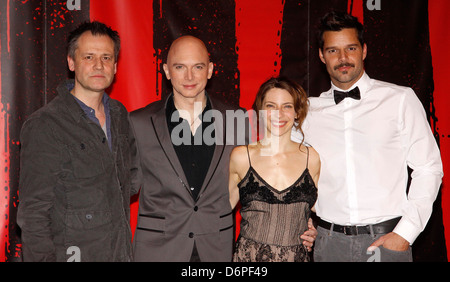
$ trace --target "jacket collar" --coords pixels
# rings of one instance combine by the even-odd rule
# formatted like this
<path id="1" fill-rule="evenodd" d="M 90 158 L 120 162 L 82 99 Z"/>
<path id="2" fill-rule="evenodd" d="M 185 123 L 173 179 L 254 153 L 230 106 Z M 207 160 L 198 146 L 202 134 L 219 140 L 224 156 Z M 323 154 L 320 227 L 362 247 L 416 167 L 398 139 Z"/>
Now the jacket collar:
<path id="1" fill-rule="evenodd" d="M 79 123 L 82 117 L 87 117 L 84 111 L 75 98 L 70 92 L 74 87 L 75 84 L 74 79 L 69 79 L 64 81 L 57 86 L 57 91 L 59 96 L 64 102 L 67 108 L 67 114 L 72 116 Z M 114 100 L 109 97 L 105 92 L 103 98 L 109 100 L 110 111 L 116 112 L 120 110 L 117 104 L 113 102 Z"/>

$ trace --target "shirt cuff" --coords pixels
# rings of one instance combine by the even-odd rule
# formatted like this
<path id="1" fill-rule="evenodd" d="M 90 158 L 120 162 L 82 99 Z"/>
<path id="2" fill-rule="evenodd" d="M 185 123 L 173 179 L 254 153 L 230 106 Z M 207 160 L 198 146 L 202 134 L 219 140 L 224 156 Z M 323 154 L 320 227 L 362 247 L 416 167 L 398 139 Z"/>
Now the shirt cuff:
<path id="1" fill-rule="evenodd" d="M 416 226 L 405 219 L 404 218 L 399 221 L 399 222 L 394 229 L 393 232 L 399 235 L 409 242 L 410 245 L 412 245 L 420 233 L 421 231 Z"/>

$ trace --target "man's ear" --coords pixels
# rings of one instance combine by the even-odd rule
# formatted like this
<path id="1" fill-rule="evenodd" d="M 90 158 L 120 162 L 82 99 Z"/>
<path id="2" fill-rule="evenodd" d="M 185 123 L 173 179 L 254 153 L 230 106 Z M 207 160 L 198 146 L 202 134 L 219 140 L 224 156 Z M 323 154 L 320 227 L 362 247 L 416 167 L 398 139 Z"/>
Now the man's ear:
<path id="1" fill-rule="evenodd" d="M 322 49 L 320 47 L 319 50 L 319 57 L 321 61 L 325 64 L 326 64 Z"/>
<path id="2" fill-rule="evenodd" d="M 170 75 L 169 70 L 167 64 L 163 64 L 163 69 L 165 73 L 167 79 L 170 80 Z"/>
<path id="3" fill-rule="evenodd" d="M 208 79 L 210 79 L 212 77 L 214 66 L 213 62 L 210 62 L 208 65 Z"/>
<path id="4" fill-rule="evenodd" d="M 74 59 L 69 56 L 67 56 L 67 60 L 69 69 L 70 71 L 74 71 L 75 69 L 74 63 Z"/>
<path id="5" fill-rule="evenodd" d="M 364 61 L 367 55 L 367 47 L 366 43 L 364 43 L 363 50 L 363 59 Z"/>

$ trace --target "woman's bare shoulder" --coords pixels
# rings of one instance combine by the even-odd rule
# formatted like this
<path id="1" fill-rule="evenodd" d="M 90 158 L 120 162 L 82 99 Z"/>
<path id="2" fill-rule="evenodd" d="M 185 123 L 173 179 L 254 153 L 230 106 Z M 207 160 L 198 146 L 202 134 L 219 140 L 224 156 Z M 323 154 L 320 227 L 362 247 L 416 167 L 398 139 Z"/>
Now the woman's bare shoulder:
<path id="1" fill-rule="evenodd" d="M 321 162 L 320 160 L 320 156 L 316 150 L 312 147 L 308 147 L 309 153 L 309 157 L 308 164 L 309 170 L 313 173 L 319 173 L 320 171 Z"/>

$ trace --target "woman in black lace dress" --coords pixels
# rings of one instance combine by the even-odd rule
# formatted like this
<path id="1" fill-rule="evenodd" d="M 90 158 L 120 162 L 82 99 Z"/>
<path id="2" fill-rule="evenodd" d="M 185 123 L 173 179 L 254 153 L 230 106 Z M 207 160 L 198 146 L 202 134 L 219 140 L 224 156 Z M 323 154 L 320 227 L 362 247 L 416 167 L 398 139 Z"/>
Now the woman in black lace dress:
<path id="1" fill-rule="evenodd" d="M 230 201 L 233 209 L 240 200 L 241 206 L 241 218 L 240 232 L 232 261 L 309 261 L 308 249 L 304 246 L 301 236 L 308 228 L 308 219 L 317 197 L 317 182 L 319 177 L 320 165 L 319 156 L 313 148 L 291 141 L 291 131 L 294 126 L 301 130 L 301 125 L 307 114 L 308 102 L 305 92 L 299 85 L 284 78 L 272 78 L 264 83 L 260 88 L 256 97 L 255 108 L 259 118 L 260 127 L 265 129 L 264 137 L 255 144 L 236 147 L 231 154 L 230 165 Z"/>

